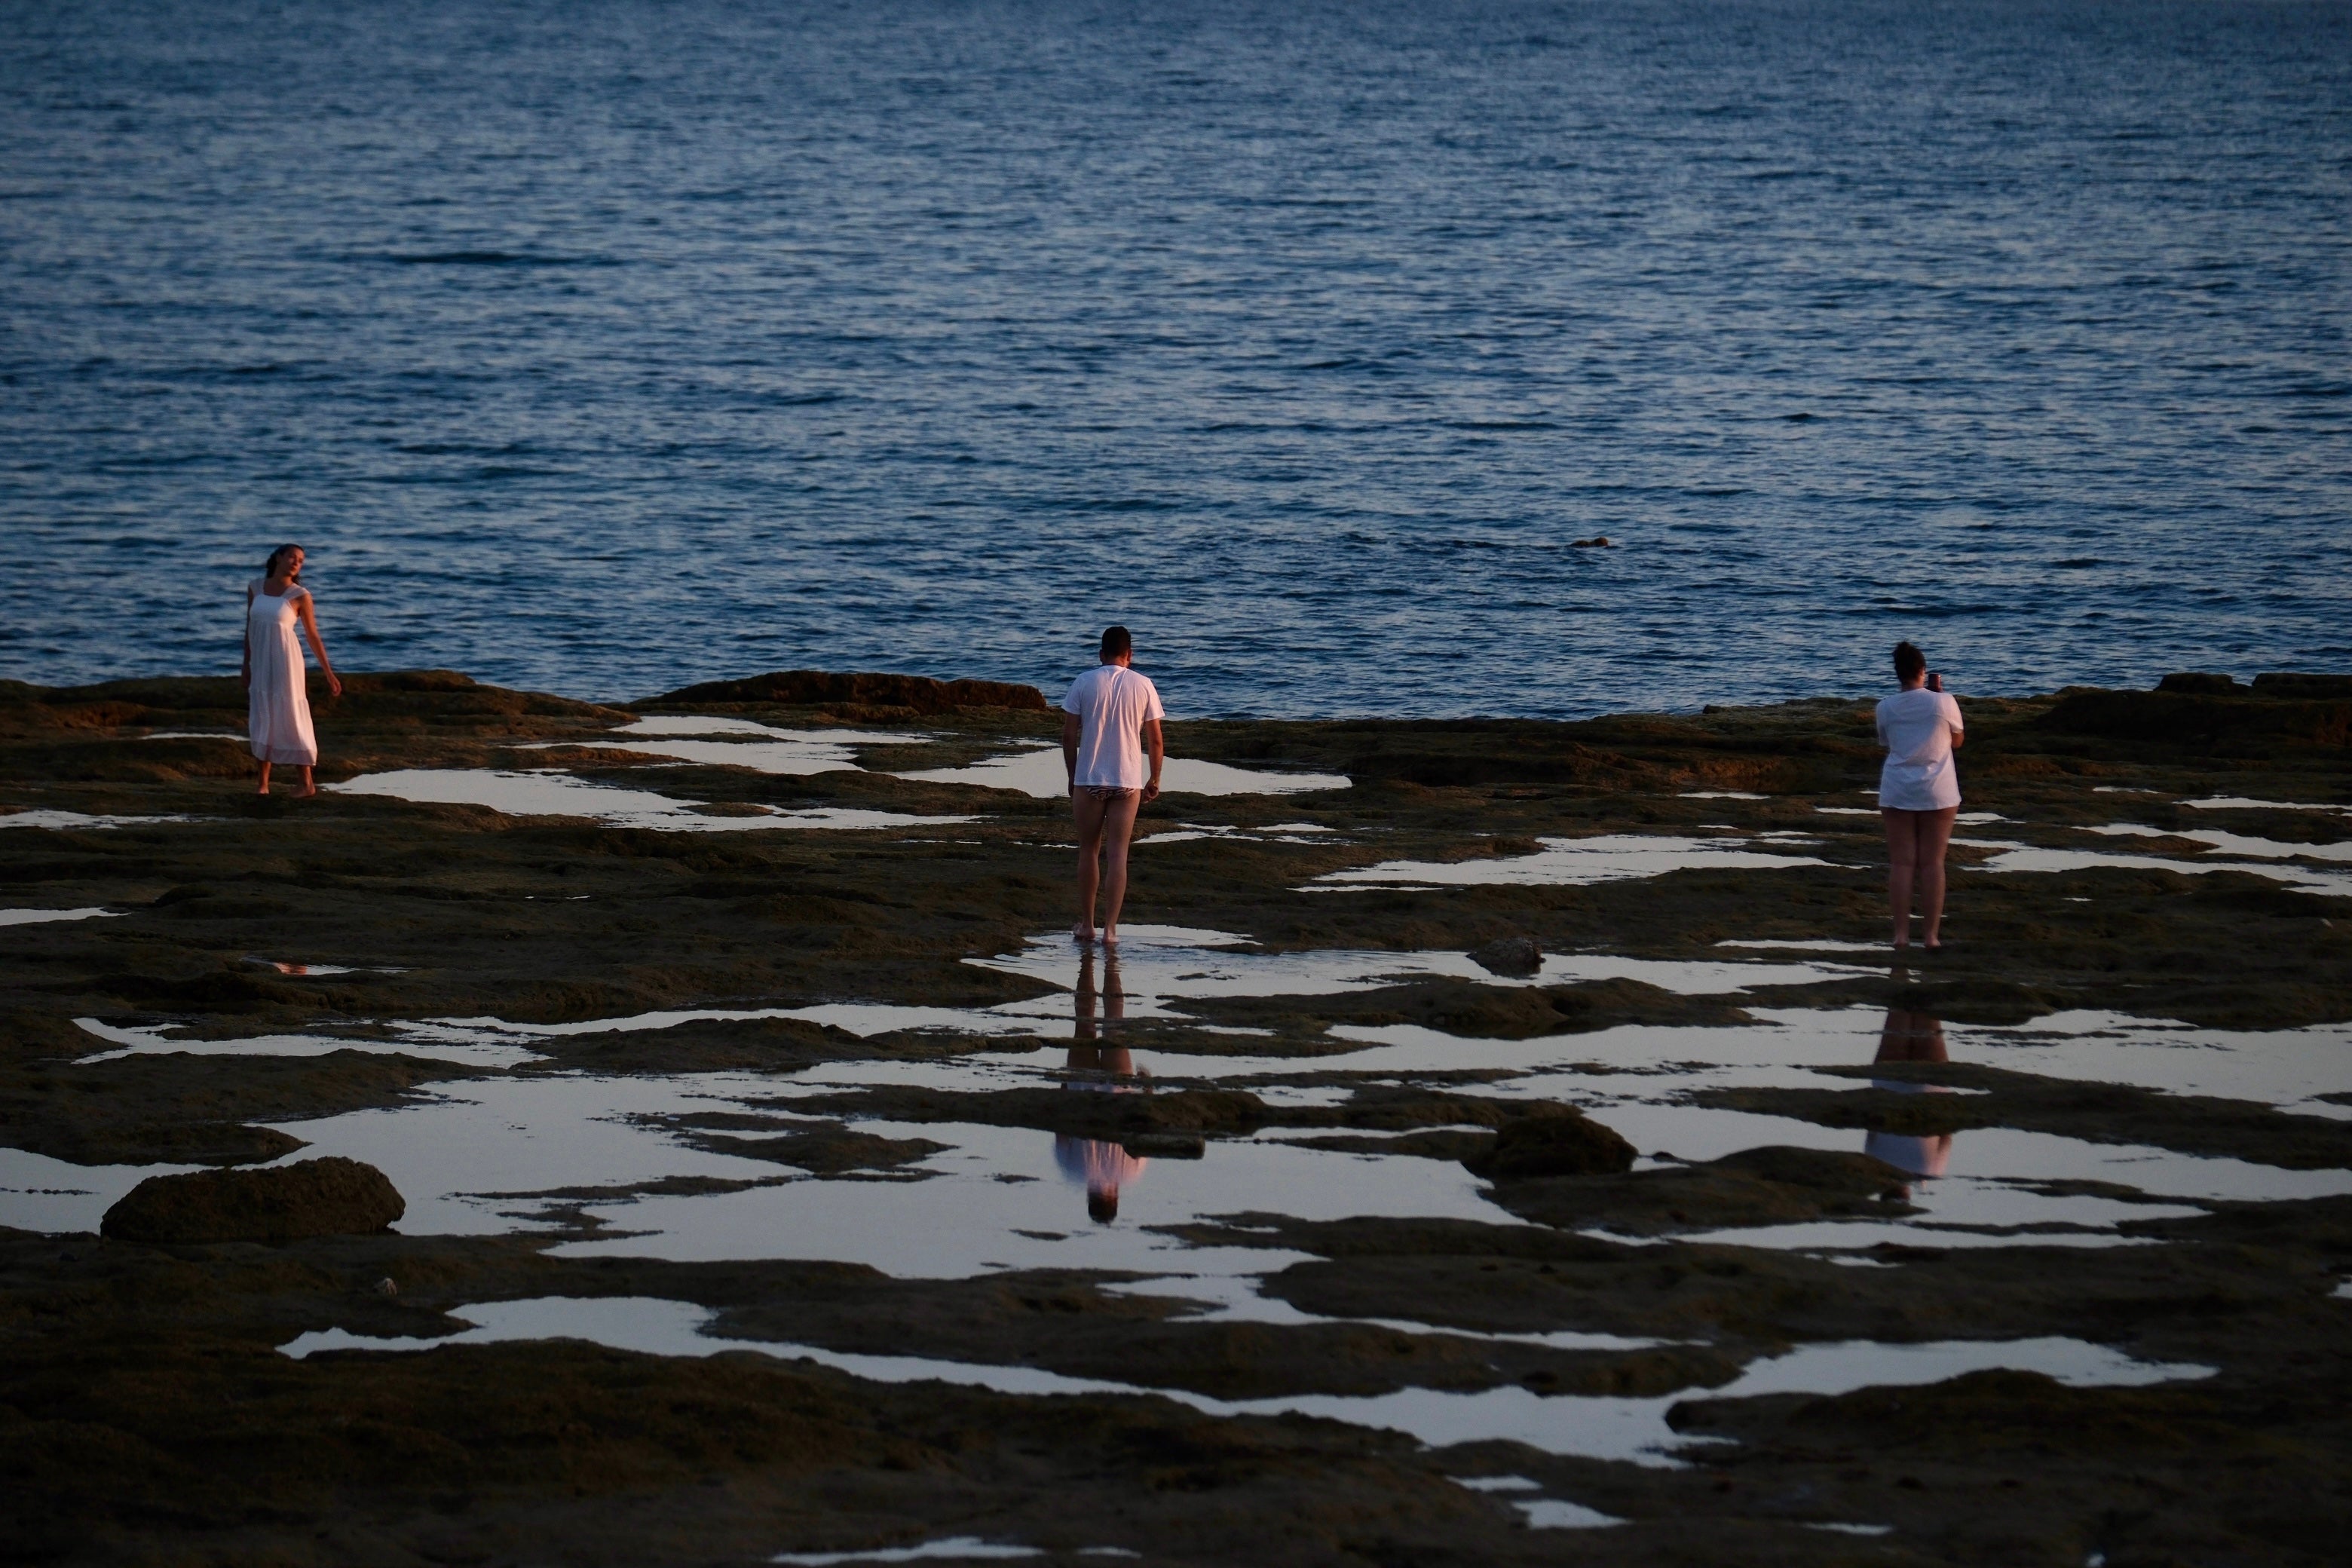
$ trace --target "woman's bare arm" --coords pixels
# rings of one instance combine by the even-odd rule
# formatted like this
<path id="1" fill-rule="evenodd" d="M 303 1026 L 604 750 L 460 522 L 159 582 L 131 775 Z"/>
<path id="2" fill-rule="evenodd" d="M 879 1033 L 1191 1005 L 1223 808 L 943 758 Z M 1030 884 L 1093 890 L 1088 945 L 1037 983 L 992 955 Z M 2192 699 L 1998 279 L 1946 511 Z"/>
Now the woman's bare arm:
<path id="1" fill-rule="evenodd" d="M 251 606 L 256 589 L 254 584 L 249 584 L 247 590 L 246 611 L 242 640 L 243 649 L 241 663 L 241 682 L 249 690 L 251 678 Z"/>
<path id="2" fill-rule="evenodd" d="M 313 597 L 306 592 L 299 603 L 298 613 L 300 623 L 327 680 L 331 694 L 339 698 L 341 693 L 341 684 L 332 668 L 317 626 Z"/>

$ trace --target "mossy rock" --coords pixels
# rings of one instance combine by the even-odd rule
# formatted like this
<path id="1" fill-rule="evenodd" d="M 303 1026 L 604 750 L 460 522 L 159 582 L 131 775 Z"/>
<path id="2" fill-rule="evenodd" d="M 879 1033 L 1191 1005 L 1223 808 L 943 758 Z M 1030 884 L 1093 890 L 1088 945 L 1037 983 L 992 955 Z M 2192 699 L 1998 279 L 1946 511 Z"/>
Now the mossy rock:
<path id="1" fill-rule="evenodd" d="M 286 1166 L 212 1171 L 147 1178 L 104 1214 L 100 1233 L 109 1238 L 158 1244 L 289 1240 L 307 1237 L 382 1232 L 404 1214 L 404 1201 L 381 1170 L 352 1159 L 330 1156 Z"/>
<path id="2" fill-rule="evenodd" d="M 1474 1174 L 1496 1180 L 1565 1175 L 1621 1173 L 1630 1170 L 1637 1154 L 1633 1145 L 1612 1130 L 1570 1109 L 1558 1108 L 1549 1113 L 1520 1118 L 1501 1127 L 1492 1146 L 1463 1163 Z"/>

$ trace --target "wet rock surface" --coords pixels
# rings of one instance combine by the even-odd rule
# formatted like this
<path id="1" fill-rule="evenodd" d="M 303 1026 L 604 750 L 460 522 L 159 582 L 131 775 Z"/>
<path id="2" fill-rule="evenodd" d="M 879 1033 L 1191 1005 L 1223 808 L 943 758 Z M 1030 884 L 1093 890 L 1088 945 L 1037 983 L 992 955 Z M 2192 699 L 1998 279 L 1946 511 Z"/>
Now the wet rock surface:
<path id="1" fill-rule="evenodd" d="M 1888 962 L 1866 700 L 1588 723 L 1171 723 L 1171 752 L 1243 770 L 1349 776 L 1348 789 L 1165 797 L 1144 813 L 1122 954 L 1066 950 L 1065 807 L 1019 792 L 901 778 L 1048 742 L 1057 721 L 1029 689 L 793 671 L 610 706 L 503 690 L 435 671 L 351 678 L 341 702 L 313 693 L 326 758 L 315 800 L 251 797 L 233 680 L 0 688 L 0 810 L 57 814 L 0 825 L 0 907 L 114 911 L 106 919 L 12 925 L 1 954 L 0 1531 L 17 1561 L 731 1562 L 961 1539 L 1178 1563 L 2328 1563 L 2352 1479 L 2344 1343 L 2352 1263 L 2346 1023 L 2352 1010 L 2352 816 L 2342 689 L 2318 676 L 1968 704 L 1967 791 L 1945 954 Z M 1379 864 L 1503 868 L 1598 834 L 1726 845 L 1820 863 L 1543 880 L 1350 886 L 1324 879 Z M 657 820 L 522 814 L 333 789 L 401 769 L 546 774 L 688 804 Z M 314 1226 L 232 1219 L 227 1194 L 366 1163 L 402 1213 Z M 648 717 L 816 759 L 792 773 L 625 749 Z M 890 826 L 816 829 L 775 814 L 880 813 Z M 1527 1504 L 1595 1510 L 1619 1523 L 1564 1531 Z M 2007 868 L 2018 847 L 2061 856 L 2057 870 Z"/>
<path id="2" fill-rule="evenodd" d="M 300 1237 L 383 1231 L 405 1212 L 404 1202 L 382 1172 L 354 1160 L 331 1156 L 264 1170 L 234 1169 L 148 1177 L 104 1214 L 100 1234 L 112 1239 L 156 1244 L 288 1240 Z"/>

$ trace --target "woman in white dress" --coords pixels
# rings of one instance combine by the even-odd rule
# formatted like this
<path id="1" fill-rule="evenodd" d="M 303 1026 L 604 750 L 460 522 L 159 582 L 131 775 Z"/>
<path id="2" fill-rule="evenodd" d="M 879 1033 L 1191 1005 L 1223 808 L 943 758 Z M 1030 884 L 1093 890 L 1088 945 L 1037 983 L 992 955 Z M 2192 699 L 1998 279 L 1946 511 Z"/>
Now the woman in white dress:
<path id="1" fill-rule="evenodd" d="M 248 696 L 248 738 L 259 767 L 258 794 L 268 795 L 273 763 L 298 765 L 302 772 L 298 798 L 316 794 L 312 773 L 318 752 L 307 697 L 305 663 L 296 626 L 308 638 L 332 694 L 340 697 L 341 686 L 331 665 L 317 626 L 312 597 L 298 582 L 305 556 L 299 545 L 282 544 L 270 553 L 262 577 L 248 584 L 243 679 Z"/>
<path id="2" fill-rule="evenodd" d="M 1893 660 L 1902 690 L 1876 705 L 1876 733 L 1887 752 L 1878 796 L 1890 851 L 1889 891 L 1895 950 L 1908 948 L 1911 907 L 1916 894 L 1923 921 L 1923 943 L 1929 955 L 1941 951 L 1940 924 L 1946 889 L 1945 857 L 1961 799 L 1952 753 L 1963 742 L 1962 718 L 1956 700 L 1943 690 L 1940 677 L 1927 671 L 1923 653 L 1906 639 L 1895 647 Z"/>

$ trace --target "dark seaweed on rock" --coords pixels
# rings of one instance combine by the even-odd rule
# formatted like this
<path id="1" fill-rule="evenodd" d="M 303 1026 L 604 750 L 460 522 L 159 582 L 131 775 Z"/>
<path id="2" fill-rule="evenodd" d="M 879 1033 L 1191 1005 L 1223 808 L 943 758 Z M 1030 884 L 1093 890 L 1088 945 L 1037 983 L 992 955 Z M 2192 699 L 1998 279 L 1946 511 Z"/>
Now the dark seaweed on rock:
<path id="1" fill-rule="evenodd" d="M 1922 1228 L 1847 1267 L 1783 1247 L 1722 1245 L 1744 1226 L 1903 1216 L 1915 1180 L 1861 1153 L 1782 1148 L 1557 1174 L 1494 1171 L 1487 1195 L 1517 1222 L 1253 1215 L 1178 1227 L 1189 1242 L 1292 1252 L 1264 1294 L 1340 1321 L 1243 1321 L 1078 1269 L 904 1280 L 837 1261 L 680 1264 L 553 1246 L 627 1230 L 625 1198 L 912 1175 L 930 1140 L 781 1124 L 748 1176 L 582 1184 L 554 1230 L 494 1237 L 331 1235 L 257 1247 L 0 1234 L 0 1554 L 81 1562 L 735 1561 L 975 1534 L 1059 1553 L 1116 1544 L 1181 1563 L 1818 1563 L 1846 1550 L 1811 1523 L 1892 1522 L 1852 1554 L 1956 1563 L 2333 1562 L 2315 1519 L 2340 1515 L 2352 1201 L 2217 1205 L 2197 1219 L 2124 1220 L 2125 1247 L 1946 1247 Z M 982 967 L 1067 920 L 1066 808 L 864 772 L 790 777 L 512 748 L 608 737 L 619 711 L 416 671 L 314 695 L 331 780 L 362 769 L 551 765 L 716 805 L 987 813 L 953 834 L 658 834 L 338 794 L 254 803 L 236 738 L 152 741 L 142 728 L 234 730 L 243 705 L 233 680 L 0 688 L 5 805 L 183 817 L 166 826 L 0 832 L 10 907 L 107 906 L 122 919 L 11 927 L 0 950 L 0 1142 L 87 1164 L 276 1158 L 288 1123 L 380 1104 L 486 1070 L 399 1056 L 90 1055 L 88 1016 L 214 1042 L 295 1028 L 387 1043 L 415 1019 L 613 1020 L 614 1027 L 539 1041 L 536 1074 L 792 1070 L 814 1062 L 1065 1047 L 1072 1018 L 1035 1017 L 1038 1038 L 846 1034 L 793 1019 L 713 1019 L 640 1030 L 629 1016 L 867 1000 L 962 1009 L 1052 994 L 1044 981 Z M 1876 779 L 1867 701 L 1832 700 L 1573 725 L 1202 722 L 1171 727 L 1177 754 L 1357 774 L 1350 791 L 1155 804 L 1149 816 L 1238 831 L 1141 849 L 1129 919 L 1241 933 L 1265 952 L 1464 952 L 1489 942 L 1719 963 L 1724 940 L 1875 939 L 1885 928 L 1878 823 L 1832 812 Z M 1696 998 L 1626 982 L 1556 988 L 1424 982 L 1346 994 L 1180 1003 L 1194 1017 L 1276 1026 L 1242 1036 L 1142 1015 L 1118 1026 L 1142 1067 L 1164 1046 L 1247 1075 L 1142 1093 L 866 1091 L 775 1105 L 861 1121 L 999 1121 L 1238 1163 L 1225 1135 L 1448 1160 L 1571 1153 L 1570 1122 L 1508 1134 L 1531 1109 L 1437 1047 L 1416 1075 L 1318 1072 L 1334 1023 L 1413 1022 L 1470 1041 L 1868 1002 L 1993 1023 L 2084 1006 L 2257 1029 L 2345 1018 L 2352 1008 L 2352 905 L 2244 874 L 2111 868 L 2036 876 L 1955 873 L 1955 947 L 1934 964 Z M 1997 1373 L 1963 1389 L 1682 1406 L 1684 1426 L 1738 1437 L 1670 1469 L 1563 1457 L 1506 1442 L 1438 1447 L 1331 1421 L 1217 1419 L 1145 1395 L 1030 1399 L 867 1381 L 752 1353 L 663 1359 L 565 1342 L 284 1356 L 299 1331 L 437 1337 L 467 1304 L 555 1296 L 691 1301 L 721 1315 L 707 1331 L 1249 1397 L 1433 1388 L 1656 1395 L 1726 1383 L 1742 1362 L 1802 1342 L 2075 1337 L 2221 1374 L 2155 1389 L 2075 1389 Z M 2046 725 L 2072 700 L 1964 697 L 1969 801 L 2010 819 L 1987 836 L 2058 845 L 2123 817 L 2174 836 L 2204 826 L 2332 844 L 2351 829 L 2331 811 L 2201 813 L 2181 803 L 2217 794 L 2299 803 L 2346 799 L 2345 748 L 2242 727 L 2210 745 Z M 2341 1133 L 2263 1107 L 1985 1079 L 1986 1096 L 1823 1094 L 1838 1126 L 1929 1126 L 1980 1114 L 2063 1133 L 2328 1164 Z M 1330 891 L 1315 879 L 1370 861 L 1523 855 L 1564 834 L 1801 832 L 1824 865 L 1572 885 Z M 958 762 L 1052 722 L 1029 704 L 916 720 L 926 695 L 832 677 L 709 709 L 821 705 L 835 718 L 921 728 Z M 1517 1475 L 1631 1522 L 1570 1540 L 1449 1477 Z M 2299 723 L 2345 693 L 2264 678 L 2252 692 L 2137 694 Z M 239 964 L 253 954 L 400 971 L 302 980 Z M 1567 1330 L 1685 1342 L 1570 1352 L 1537 1342 Z M 1404 1321 L 1529 1336 L 1525 1342 L 1396 1330 Z M 1305 818 L 1329 831 L 1288 844 L 1262 830 Z"/>
<path id="2" fill-rule="evenodd" d="M 944 714 L 965 709 L 998 708 L 1044 711 L 1049 708 L 1044 694 L 1032 686 L 967 679 L 949 680 L 887 673 L 839 673 L 792 669 L 745 679 L 698 683 L 652 699 L 647 707 L 672 707 L 761 703 L 782 706 L 853 705 L 877 709 L 902 708 L 919 714 Z"/>
<path id="3" fill-rule="evenodd" d="M 2261 755 L 2271 747 L 2340 749 L 2352 742 L 2352 697 L 2330 691 L 2326 699 L 2295 686 L 2294 697 L 2273 697 L 2258 683 L 2256 691 L 2244 696 L 2173 689 L 2151 692 L 2071 690 L 2038 722 L 2042 728 L 2062 733 L 2126 741 L 2165 749 L 2221 747 L 2228 754 Z"/>

